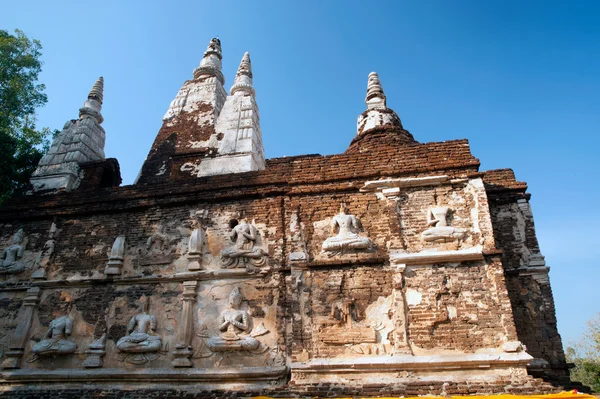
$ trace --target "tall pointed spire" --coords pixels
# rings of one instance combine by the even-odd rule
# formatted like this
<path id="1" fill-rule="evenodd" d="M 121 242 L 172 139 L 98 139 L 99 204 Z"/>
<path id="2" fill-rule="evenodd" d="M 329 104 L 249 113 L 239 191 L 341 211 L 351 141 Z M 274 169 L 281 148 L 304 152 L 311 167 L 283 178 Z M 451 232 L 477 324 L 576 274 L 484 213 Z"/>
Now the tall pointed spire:
<path id="1" fill-rule="evenodd" d="M 248 52 L 245 52 L 237 71 L 234 83 L 230 90 L 230 94 L 233 95 L 239 92 L 244 94 L 255 95 L 254 89 L 252 85 L 252 76 L 251 62 L 250 57 Z"/>
<path id="2" fill-rule="evenodd" d="M 100 125 L 103 121 L 103 117 L 100 112 L 102 107 L 103 97 L 104 81 L 103 77 L 99 77 L 93 86 L 88 95 L 88 99 L 84 102 L 84 106 L 79 110 L 80 119 L 87 118 L 94 118 Z"/>
<path id="3" fill-rule="evenodd" d="M 49 191 L 64 190 L 69 191 L 77 188 L 81 182 L 80 165 L 87 162 L 105 160 L 104 148 L 105 142 L 105 132 L 101 125 L 103 118 L 101 114 L 103 98 L 104 79 L 100 76 L 92 87 L 83 106 L 79 111 L 79 120 L 70 120 L 64 125 L 63 129 L 54 139 L 48 153 L 43 156 L 39 163 L 30 180 L 34 191 Z"/>
<path id="4" fill-rule="evenodd" d="M 367 109 L 386 109 L 386 98 L 384 93 L 378 76 L 376 72 L 371 72 L 368 77 L 367 94 L 365 101 L 367 105 Z"/>
<path id="5" fill-rule="evenodd" d="M 377 73 L 372 71 L 368 76 L 367 93 L 365 100 L 367 107 L 366 111 L 358 116 L 357 125 L 357 135 L 352 141 L 345 153 L 357 153 L 371 151 L 376 151 L 381 148 L 387 146 L 395 147 L 416 142 L 412 134 L 403 128 L 402 124 L 398 115 L 386 105 L 386 97 Z"/>
<path id="6" fill-rule="evenodd" d="M 88 99 L 93 99 L 97 100 L 101 105 L 103 101 L 103 98 L 104 80 L 102 76 L 100 77 L 99 77 L 90 91 L 89 96 L 88 94 Z"/>
<path id="7" fill-rule="evenodd" d="M 198 67 L 193 72 L 194 79 L 198 79 L 206 77 L 214 76 L 224 85 L 224 76 L 222 72 L 222 56 L 221 43 L 218 38 L 212 38 Z"/>

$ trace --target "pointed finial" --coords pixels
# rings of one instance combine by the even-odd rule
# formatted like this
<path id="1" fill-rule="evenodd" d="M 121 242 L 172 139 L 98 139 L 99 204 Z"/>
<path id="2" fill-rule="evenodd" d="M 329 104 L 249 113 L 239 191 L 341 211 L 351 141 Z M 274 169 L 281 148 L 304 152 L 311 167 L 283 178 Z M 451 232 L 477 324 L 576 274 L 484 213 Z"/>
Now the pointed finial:
<path id="1" fill-rule="evenodd" d="M 399 117 L 392 109 L 387 108 L 386 103 L 386 97 L 384 93 L 377 73 L 371 72 L 368 78 L 367 95 L 365 101 L 368 109 L 358 116 L 357 125 L 357 135 L 361 135 L 368 132 L 390 132 L 401 133 L 405 142 L 415 142 L 411 134 L 404 130 Z M 352 150 L 353 143 L 348 151 Z"/>
<path id="2" fill-rule="evenodd" d="M 386 108 L 386 98 L 384 93 L 378 76 L 376 72 L 371 72 L 368 77 L 367 95 L 365 101 L 367 105 L 367 109 L 382 108 Z"/>
<path id="3" fill-rule="evenodd" d="M 199 66 L 193 70 L 194 79 L 215 76 L 223 85 L 224 81 L 224 77 L 221 71 L 222 67 L 222 52 L 220 39 L 217 37 L 211 39 L 201 61 Z"/>
<path id="4" fill-rule="evenodd" d="M 103 98 L 103 94 L 104 82 L 103 77 L 99 77 L 93 86 L 88 95 L 88 97 L 83 106 L 79 111 L 79 115 L 80 119 L 88 118 L 92 118 L 96 120 L 100 124 L 104 121 L 103 117 L 101 113 Z"/>
<path id="5" fill-rule="evenodd" d="M 217 35 L 217 37 L 211 39 L 207 47 L 207 49 L 203 54 L 205 58 L 209 55 L 211 54 L 215 54 L 220 59 L 222 59 L 222 55 L 221 44 L 220 40 Z"/>
<path id="6" fill-rule="evenodd" d="M 248 52 L 245 52 L 237 71 L 234 83 L 230 90 L 230 94 L 233 95 L 238 92 L 245 93 L 251 95 L 256 94 L 252 85 L 252 77 L 251 62 L 250 57 Z"/>
<path id="7" fill-rule="evenodd" d="M 93 86 L 88 96 L 88 99 L 94 99 L 100 103 L 101 105 L 103 101 L 103 96 L 104 80 L 102 76 L 97 79 L 97 80 Z"/>

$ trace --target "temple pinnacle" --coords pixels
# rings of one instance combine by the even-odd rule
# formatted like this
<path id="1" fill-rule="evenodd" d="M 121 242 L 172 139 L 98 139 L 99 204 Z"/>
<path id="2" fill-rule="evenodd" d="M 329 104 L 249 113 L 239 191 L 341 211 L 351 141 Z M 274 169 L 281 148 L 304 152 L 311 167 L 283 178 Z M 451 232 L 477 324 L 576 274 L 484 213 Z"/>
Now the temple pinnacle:
<path id="1" fill-rule="evenodd" d="M 89 96 L 88 94 L 88 99 L 94 99 L 100 103 L 101 105 L 103 102 L 103 96 L 104 80 L 102 76 L 97 79 L 97 80 L 90 91 Z"/>
<path id="2" fill-rule="evenodd" d="M 207 50 L 203 53 L 204 58 L 205 58 L 211 54 L 214 54 L 220 58 L 218 59 L 222 59 L 222 55 L 221 44 L 220 40 L 217 36 L 216 38 L 212 38 L 207 47 Z"/>
<path id="3" fill-rule="evenodd" d="M 367 95 L 365 101 L 367 105 L 367 109 L 372 109 L 376 108 L 385 109 L 386 107 L 386 98 L 384 93 L 378 76 L 376 72 L 371 72 L 368 77 Z"/>
<path id="4" fill-rule="evenodd" d="M 80 119 L 89 118 L 94 118 L 100 125 L 104 120 L 101 113 L 103 98 L 103 94 L 104 82 L 103 77 L 99 77 L 90 91 L 87 99 L 84 103 L 83 107 L 79 111 Z"/>
<path id="5" fill-rule="evenodd" d="M 251 62 L 250 57 L 248 52 L 245 52 L 237 71 L 234 83 L 230 90 L 230 94 L 233 95 L 239 92 L 246 93 L 252 95 L 256 94 L 252 85 L 252 76 Z"/>
<path id="6" fill-rule="evenodd" d="M 207 49 L 204 53 L 200 64 L 193 72 L 194 79 L 214 76 L 222 83 L 224 83 L 224 77 L 221 71 L 222 67 L 222 54 L 221 43 L 218 38 L 212 38 L 209 43 Z"/>

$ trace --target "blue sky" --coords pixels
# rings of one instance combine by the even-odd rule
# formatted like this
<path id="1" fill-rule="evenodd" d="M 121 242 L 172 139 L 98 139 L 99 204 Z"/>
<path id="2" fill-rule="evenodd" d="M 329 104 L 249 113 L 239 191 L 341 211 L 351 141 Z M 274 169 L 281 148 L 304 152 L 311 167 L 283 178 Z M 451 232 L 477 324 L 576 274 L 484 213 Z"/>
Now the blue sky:
<path id="1" fill-rule="evenodd" d="M 105 76 L 104 125 L 107 133 L 106 156 L 118 158 L 125 184 L 132 184 L 160 127 L 163 114 L 185 80 L 190 79 L 210 38 L 218 34 L 222 42 L 227 90 L 245 50 L 251 54 L 266 157 L 315 153 L 328 154 L 344 152 L 356 132 L 356 117 L 365 109 L 364 100 L 368 72 L 378 71 L 389 105 L 399 114 L 405 127 L 422 143 L 468 137 L 474 155 L 482 161 L 482 170 L 513 167 L 518 179 L 529 183 L 535 220 L 543 254 L 550 266 L 560 332 L 565 343 L 575 339 L 585 329 L 585 321 L 600 311 L 597 289 L 600 283 L 600 269 L 594 251 L 600 216 L 597 210 L 598 199 L 600 100 L 600 1 L 516 1 L 336 1 L 98 1 L 23 1 L 4 2 L 0 14 L 0 29 L 19 29 L 42 42 L 44 67 L 39 80 L 47 85 L 48 104 L 39 111 L 39 125 L 60 129 L 67 120 L 74 118 L 98 75 Z"/>

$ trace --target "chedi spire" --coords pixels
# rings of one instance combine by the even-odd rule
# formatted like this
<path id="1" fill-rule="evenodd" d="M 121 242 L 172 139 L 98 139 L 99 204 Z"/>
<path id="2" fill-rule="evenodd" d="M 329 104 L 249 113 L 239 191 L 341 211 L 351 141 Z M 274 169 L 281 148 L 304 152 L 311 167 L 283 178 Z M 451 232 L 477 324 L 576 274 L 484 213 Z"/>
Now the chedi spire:
<path id="1" fill-rule="evenodd" d="M 386 106 L 386 98 L 378 76 L 376 72 L 371 72 L 368 77 L 367 94 L 365 101 L 368 109 L 358 117 L 357 128 L 357 134 L 359 135 L 374 131 L 402 131 L 403 129 L 400 119 L 397 114 Z"/>
<path id="2" fill-rule="evenodd" d="M 62 130 L 54 139 L 48 153 L 43 156 L 39 163 L 30 180 L 34 191 L 59 191 L 64 190 L 69 191 L 77 188 L 81 182 L 80 165 L 87 162 L 105 160 L 104 148 L 105 142 L 105 132 L 101 125 L 103 118 L 101 114 L 103 95 L 104 80 L 101 76 L 93 86 L 83 106 L 79 111 L 79 119 L 67 121 Z"/>
<path id="3" fill-rule="evenodd" d="M 218 38 L 212 38 L 209 43 L 207 49 L 204 53 L 203 59 L 201 60 L 200 64 L 193 72 L 194 79 L 199 79 L 214 76 L 223 84 L 224 82 L 224 76 L 222 72 L 222 54 L 221 43 Z"/>
<path id="4" fill-rule="evenodd" d="M 367 94 L 365 101 L 367 105 L 367 109 L 386 109 L 386 98 L 378 76 L 376 72 L 371 72 L 368 77 Z"/>
<path id="5" fill-rule="evenodd" d="M 353 140 L 346 152 L 347 153 L 374 151 L 384 146 L 397 146 L 407 144 L 416 143 L 412 135 L 406 130 L 403 127 L 399 117 L 393 110 L 387 107 L 386 98 L 377 72 L 371 72 L 368 77 L 367 90 L 365 101 L 367 108 L 363 113 L 359 115 L 357 122 L 357 135 Z"/>
<path id="6" fill-rule="evenodd" d="M 230 94 L 233 95 L 237 93 L 243 93 L 251 95 L 255 95 L 254 89 L 252 85 L 252 76 L 251 62 L 250 57 L 248 52 L 246 52 L 243 57 L 236 73 L 234 83 L 230 90 Z"/>
<path id="7" fill-rule="evenodd" d="M 104 82 L 103 77 L 99 77 L 93 86 L 88 95 L 88 99 L 84 103 L 83 107 L 79 111 L 79 115 L 80 119 L 87 118 L 94 118 L 100 125 L 103 121 L 103 117 L 100 112 L 102 107 L 103 97 Z"/>

